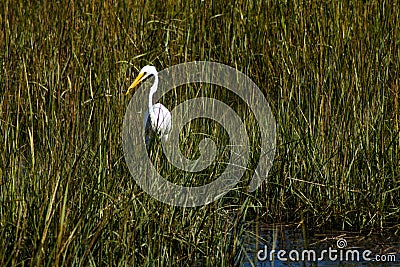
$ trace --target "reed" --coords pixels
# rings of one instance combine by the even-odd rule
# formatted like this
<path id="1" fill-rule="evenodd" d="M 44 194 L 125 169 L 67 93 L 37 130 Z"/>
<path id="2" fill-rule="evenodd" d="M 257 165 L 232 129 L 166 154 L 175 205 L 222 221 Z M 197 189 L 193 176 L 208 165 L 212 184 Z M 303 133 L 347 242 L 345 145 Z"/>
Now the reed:
<path id="1" fill-rule="evenodd" d="M 98 265 L 159 266 L 192 265 L 229 266 L 238 260 L 241 238 L 255 217 L 267 222 L 304 222 L 313 229 L 322 229 L 375 231 L 390 227 L 395 235 L 399 235 L 400 205 L 399 62 L 400 54 L 399 5 L 397 1 L 281 1 L 171 1 L 71 1 L 1 1 L 0 6 L 0 143 L 3 148 L 0 157 L 0 265 L 30 265 L 43 266 Z M 274 165 L 265 183 L 254 194 L 246 191 L 251 172 L 257 162 L 258 125 L 250 111 L 235 96 L 220 88 L 199 89 L 195 84 L 165 97 L 161 100 L 170 110 L 179 102 L 201 94 L 215 97 L 234 108 L 245 122 L 253 149 L 244 180 L 222 199 L 203 207 L 179 208 L 163 204 L 147 195 L 131 177 L 123 157 L 121 134 L 123 118 L 129 99 L 121 94 L 143 65 L 152 64 L 160 70 L 173 65 L 194 60 L 216 61 L 236 68 L 248 75 L 262 90 L 272 109 L 277 123 L 277 149 Z M 195 158 L 199 136 L 189 134 L 200 132 L 212 136 L 222 147 L 230 141 L 210 120 L 193 121 L 183 132 L 185 152 Z M 199 185 L 223 172 L 224 165 L 215 165 L 213 174 L 184 175 L 161 160 L 161 166 L 175 183 Z M 226 153 L 221 151 L 218 160 L 226 163 Z"/>

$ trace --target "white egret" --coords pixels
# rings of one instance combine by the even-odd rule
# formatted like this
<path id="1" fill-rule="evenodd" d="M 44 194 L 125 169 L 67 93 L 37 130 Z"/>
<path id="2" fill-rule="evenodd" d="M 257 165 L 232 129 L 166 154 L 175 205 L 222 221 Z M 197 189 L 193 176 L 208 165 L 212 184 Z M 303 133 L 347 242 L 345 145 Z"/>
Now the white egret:
<path id="1" fill-rule="evenodd" d="M 149 139 L 148 133 L 152 134 L 156 133 L 166 141 L 168 139 L 168 135 L 171 129 L 171 114 L 169 110 L 165 106 L 160 103 L 153 104 L 152 98 L 154 94 L 158 88 L 158 72 L 154 66 L 144 66 L 141 70 L 135 80 L 127 90 L 126 95 L 141 82 L 152 75 L 154 76 L 154 82 L 150 89 L 149 98 L 148 109 L 145 115 L 144 121 L 146 133 L 146 145 L 149 142 L 148 137 Z"/>

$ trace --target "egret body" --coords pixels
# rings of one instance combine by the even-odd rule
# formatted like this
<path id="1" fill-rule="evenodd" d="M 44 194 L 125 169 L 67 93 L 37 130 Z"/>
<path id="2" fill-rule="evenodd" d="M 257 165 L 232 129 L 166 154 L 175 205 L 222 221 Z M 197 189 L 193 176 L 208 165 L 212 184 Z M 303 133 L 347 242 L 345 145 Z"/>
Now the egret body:
<path id="1" fill-rule="evenodd" d="M 149 96 L 148 105 L 148 109 L 145 115 L 144 121 L 146 133 L 149 131 L 154 133 L 156 133 L 166 141 L 167 141 L 169 133 L 171 129 L 171 114 L 169 110 L 165 106 L 160 103 L 153 104 L 153 100 L 152 99 L 154 94 L 158 88 L 158 72 L 154 66 L 144 66 L 141 70 L 136 78 L 126 92 L 126 95 L 142 81 L 151 76 L 154 76 L 154 82 L 150 89 Z M 146 134 L 146 144 L 149 140 Z"/>

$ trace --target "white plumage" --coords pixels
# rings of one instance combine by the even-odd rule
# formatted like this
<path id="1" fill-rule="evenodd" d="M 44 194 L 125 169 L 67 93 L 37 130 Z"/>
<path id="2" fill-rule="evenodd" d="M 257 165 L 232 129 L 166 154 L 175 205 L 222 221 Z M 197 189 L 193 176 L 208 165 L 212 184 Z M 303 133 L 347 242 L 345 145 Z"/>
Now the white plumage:
<path id="1" fill-rule="evenodd" d="M 142 81 L 148 77 L 152 75 L 154 76 L 154 82 L 151 88 L 150 87 L 148 109 L 145 114 L 144 120 L 146 133 L 146 145 L 149 141 L 149 136 L 155 132 L 167 142 L 169 131 L 170 133 L 172 121 L 170 112 L 165 106 L 160 103 L 152 104 L 152 98 L 154 94 L 158 88 L 158 72 L 154 66 L 146 66 L 142 68 L 137 77 L 128 89 L 126 93 L 127 94 Z"/>

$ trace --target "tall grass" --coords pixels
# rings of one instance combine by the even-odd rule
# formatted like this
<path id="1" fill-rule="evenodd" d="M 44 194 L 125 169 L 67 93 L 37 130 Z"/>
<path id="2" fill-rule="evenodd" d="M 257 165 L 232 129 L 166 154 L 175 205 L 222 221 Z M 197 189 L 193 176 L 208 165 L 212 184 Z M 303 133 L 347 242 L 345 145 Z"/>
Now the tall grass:
<path id="1" fill-rule="evenodd" d="M 196 3 L 171 1 L 71 1 L 64 2 L 1 1 L 0 34 L 0 141 L 3 149 L 0 158 L 0 265 L 186 265 L 231 265 L 240 246 L 240 239 L 252 219 L 259 218 L 267 222 L 304 222 L 312 229 L 351 229 L 368 231 L 390 227 L 399 235 L 400 203 L 399 66 L 400 51 L 399 2 L 363 1 L 342 2 L 328 1 L 200 1 Z M 131 177 L 124 161 L 121 142 L 122 121 L 129 98 L 120 94 L 144 64 L 153 64 L 160 70 L 175 64 L 194 60 L 217 61 L 239 69 L 259 85 L 270 104 L 276 119 L 278 136 L 275 162 L 266 183 L 254 193 L 246 193 L 246 179 L 225 197 L 207 206 L 196 208 L 178 208 L 162 204 L 145 194 Z M 251 113 L 225 90 L 203 91 L 237 108 L 248 128 L 252 145 L 256 144 L 258 126 Z M 170 108 L 199 90 L 194 87 L 163 98 L 163 103 Z M 199 121 L 186 130 L 186 134 L 202 132 L 219 135 L 210 121 Z M 187 154 L 196 155 L 196 138 L 188 137 Z M 227 137 L 222 133 L 219 143 L 225 144 Z M 249 167 L 258 159 L 256 149 Z M 170 179 L 177 179 L 172 171 Z"/>

